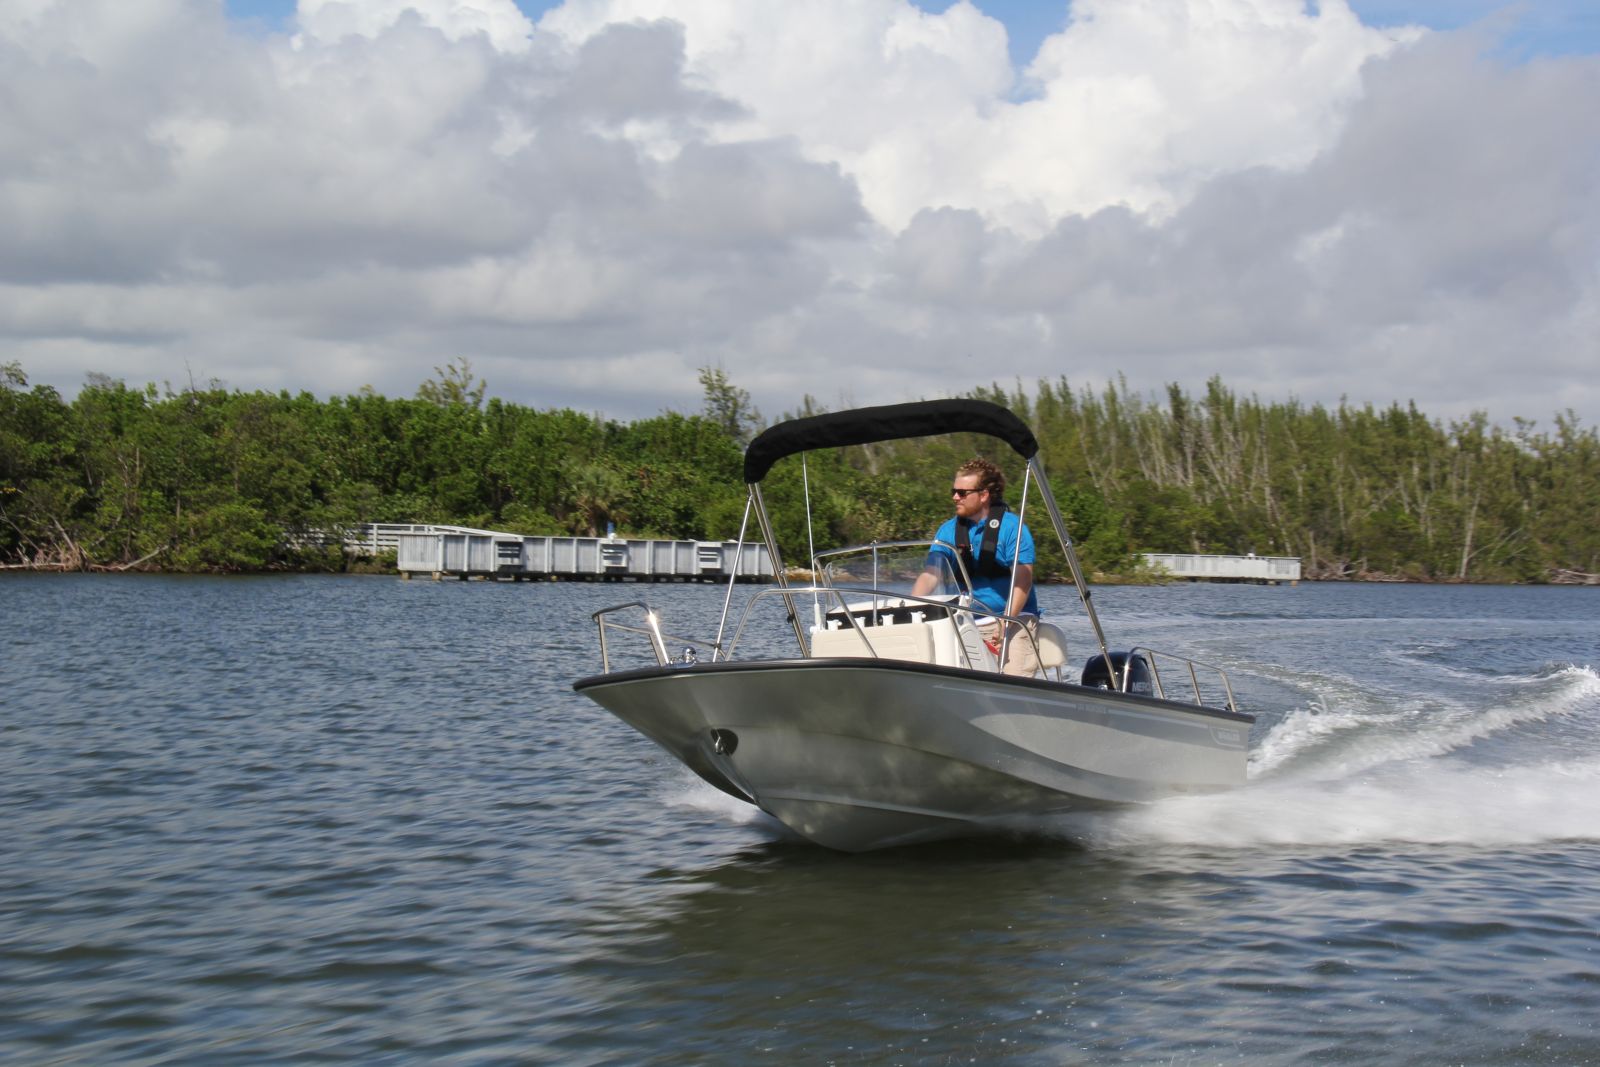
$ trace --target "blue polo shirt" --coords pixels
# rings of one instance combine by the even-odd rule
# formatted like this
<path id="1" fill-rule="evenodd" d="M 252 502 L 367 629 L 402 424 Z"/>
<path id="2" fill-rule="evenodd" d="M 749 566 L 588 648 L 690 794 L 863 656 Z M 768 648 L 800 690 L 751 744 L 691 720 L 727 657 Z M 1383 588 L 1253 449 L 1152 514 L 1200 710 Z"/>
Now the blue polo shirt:
<path id="1" fill-rule="evenodd" d="M 1002 514 L 995 561 L 1010 568 L 1018 563 L 1032 565 L 1035 561 L 1035 545 L 1030 530 L 1019 522 L 1015 514 L 1009 510 Z M 952 515 L 935 533 L 936 540 L 955 545 L 970 544 L 974 560 L 980 551 L 987 517 L 975 522 L 968 522 Z M 992 578 L 972 576 L 974 598 L 992 611 L 1004 613 L 1011 582 L 1010 577 Z M 1030 588 L 1023 612 L 1036 616 L 1040 614 L 1036 585 Z M 957 568 L 952 552 L 942 545 L 935 545 L 929 559 L 941 555 L 947 559 L 953 571 Z"/>

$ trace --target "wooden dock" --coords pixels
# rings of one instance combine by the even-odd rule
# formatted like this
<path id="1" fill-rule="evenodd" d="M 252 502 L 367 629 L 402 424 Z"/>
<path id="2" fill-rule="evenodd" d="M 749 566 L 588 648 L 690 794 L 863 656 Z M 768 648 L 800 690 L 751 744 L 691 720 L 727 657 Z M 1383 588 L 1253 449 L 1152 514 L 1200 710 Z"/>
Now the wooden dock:
<path id="1" fill-rule="evenodd" d="M 1268 584 L 1297 584 L 1301 578 L 1301 560 L 1297 557 L 1265 557 L 1252 554 L 1230 555 L 1144 553 L 1143 557 L 1150 566 L 1160 567 L 1174 578 L 1192 581 L 1211 581 Z"/>
<path id="2" fill-rule="evenodd" d="M 735 574 L 740 581 L 763 582 L 773 580 L 772 565 L 763 545 L 721 541 L 686 541 L 609 537 L 533 536 L 463 527 L 417 524 L 368 524 L 352 530 L 345 545 L 376 553 L 393 549 L 397 566 L 404 578 L 423 573 L 434 578 L 536 580 L 633 581 L 663 582 L 724 581 Z"/>

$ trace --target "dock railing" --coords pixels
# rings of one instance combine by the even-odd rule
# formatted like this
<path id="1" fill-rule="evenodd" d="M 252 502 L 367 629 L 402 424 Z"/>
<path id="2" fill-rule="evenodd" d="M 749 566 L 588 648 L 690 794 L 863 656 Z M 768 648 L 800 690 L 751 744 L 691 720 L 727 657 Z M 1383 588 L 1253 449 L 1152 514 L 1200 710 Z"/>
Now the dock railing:
<path id="1" fill-rule="evenodd" d="M 348 527 L 343 540 L 346 550 L 374 555 L 394 550 L 397 568 L 405 576 L 421 573 L 442 577 L 570 578 L 657 581 L 716 581 L 737 574 L 742 581 L 767 581 L 773 577 L 772 563 L 761 545 L 722 541 L 532 535 L 437 524 L 373 524 Z"/>
<path id="2" fill-rule="evenodd" d="M 1301 580 L 1301 560 L 1297 557 L 1258 556 L 1253 554 L 1237 555 L 1207 554 L 1142 553 L 1147 564 L 1161 569 L 1174 578 L 1188 580 L 1247 582 L 1270 584 L 1286 583 L 1294 584 Z"/>

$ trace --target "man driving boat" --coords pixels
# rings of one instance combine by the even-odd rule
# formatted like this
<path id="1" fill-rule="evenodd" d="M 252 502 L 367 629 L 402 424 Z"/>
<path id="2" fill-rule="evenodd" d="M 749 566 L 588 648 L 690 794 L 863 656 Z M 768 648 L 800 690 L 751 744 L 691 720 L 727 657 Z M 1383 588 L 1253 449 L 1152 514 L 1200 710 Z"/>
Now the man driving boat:
<path id="1" fill-rule="evenodd" d="M 1028 630 L 990 618 L 979 617 L 980 629 L 988 646 L 998 654 L 1004 638 L 1009 637 L 1003 670 L 1010 675 L 1031 676 L 1040 669 L 1034 637 L 1040 612 L 1033 584 L 1035 549 L 1031 533 L 1004 504 L 1005 476 L 995 464 L 977 457 L 958 466 L 951 491 L 955 514 L 937 530 L 928 568 L 916 581 L 912 595 L 925 596 L 935 593 L 940 583 L 939 555 L 954 570 L 954 560 L 949 546 L 953 545 L 973 583 L 972 598 L 991 611 L 1022 618 Z"/>

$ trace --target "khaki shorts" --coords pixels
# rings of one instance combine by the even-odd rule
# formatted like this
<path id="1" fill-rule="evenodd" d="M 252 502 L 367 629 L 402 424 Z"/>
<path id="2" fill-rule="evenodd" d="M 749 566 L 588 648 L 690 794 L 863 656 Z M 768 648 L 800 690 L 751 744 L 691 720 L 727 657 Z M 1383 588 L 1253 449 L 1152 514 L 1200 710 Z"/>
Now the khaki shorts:
<path id="1" fill-rule="evenodd" d="M 1019 676 L 1032 676 L 1040 670 L 1036 639 L 1038 620 L 1035 616 L 1023 616 L 1027 632 L 1013 631 L 1007 648 L 1003 674 Z M 979 625 L 979 629 L 986 642 L 998 647 L 1001 639 L 1001 623 L 992 620 Z"/>

